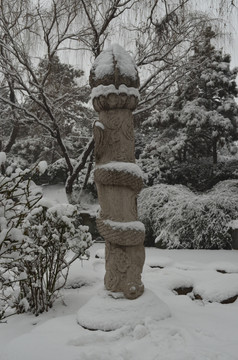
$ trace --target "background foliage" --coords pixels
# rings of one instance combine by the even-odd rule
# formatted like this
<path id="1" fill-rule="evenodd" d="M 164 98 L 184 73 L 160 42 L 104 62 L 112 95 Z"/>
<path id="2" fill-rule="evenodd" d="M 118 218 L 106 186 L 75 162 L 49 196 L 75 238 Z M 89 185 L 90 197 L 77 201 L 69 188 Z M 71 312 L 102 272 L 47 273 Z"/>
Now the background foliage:
<path id="1" fill-rule="evenodd" d="M 198 195 L 182 185 L 169 185 L 163 184 L 157 185 L 144 189 L 139 196 L 139 214 L 140 220 L 144 222 L 147 230 L 147 244 L 151 246 L 155 244 L 160 247 L 173 248 L 202 249 L 230 249 L 232 240 L 229 228 L 229 222 L 237 218 L 238 206 L 238 184 L 237 180 L 228 180 L 217 184 L 212 190 L 204 194 Z"/>

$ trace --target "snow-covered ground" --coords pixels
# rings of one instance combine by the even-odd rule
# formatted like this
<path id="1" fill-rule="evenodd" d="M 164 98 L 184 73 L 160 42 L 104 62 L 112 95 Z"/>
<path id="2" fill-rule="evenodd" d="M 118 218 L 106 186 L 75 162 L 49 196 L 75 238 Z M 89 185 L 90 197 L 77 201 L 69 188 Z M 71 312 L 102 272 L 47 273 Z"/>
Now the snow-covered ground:
<path id="1" fill-rule="evenodd" d="M 79 261 L 72 266 L 67 286 L 55 305 L 49 312 L 38 317 L 28 314 L 13 316 L 7 319 L 7 323 L 0 323 L 0 360 L 7 360 L 109 360 L 124 360 L 139 359 L 156 360 L 238 360 L 238 344 L 237 340 L 238 322 L 238 300 L 230 304 L 222 304 L 218 302 L 238 294 L 238 251 L 221 251 L 162 250 L 151 248 L 146 249 L 146 263 L 144 267 L 143 280 L 147 291 L 152 291 L 168 306 L 171 316 L 163 320 L 157 321 L 150 317 L 145 318 L 143 322 L 132 326 L 126 325 L 113 331 L 107 332 L 86 330 L 77 324 L 77 311 L 103 289 L 104 266 L 103 251 L 104 244 L 93 244 L 90 260 L 83 263 Z M 173 289 L 179 287 L 193 287 L 193 292 L 188 295 L 176 295 Z M 192 300 L 194 292 L 200 293 L 204 300 Z M 129 311 L 122 314 L 122 320 L 130 316 Z M 228 273 L 220 273 L 215 270 L 224 270 Z M 134 300 L 128 300 L 129 308 Z M 105 321 L 110 322 L 110 315 Z M 88 313 L 88 317 L 95 315 Z M 100 257 L 94 258 L 97 253 Z M 154 267 L 150 266 L 159 266 L 164 268 Z"/>
<path id="2" fill-rule="evenodd" d="M 98 312 L 104 305 L 100 296 L 103 291 L 104 263 L 104 243 L 95 243 L 91 249 L 91 257 L 89 261 L 77 261 L 72 265 L 66 287 L 52 310 L 38 317 L 28 314 L 16 315 L 8 318 L 6 322 L 0 323 L 0 360 L 134 360 L 238 360 L 238 300 L 228 304 L 221 304 L 220 302 L 238 295 L 238 253 L 235 249 L 231 251 L 193 250 L 163 250 L 152 248 L 146 248 L 146 261 L 143 273 L 143 280 L 146 289 L 140 300 L 141 305 L 150 307 L 150 292 L 158 297 L 158 305 L 161 301 L 167 305 L 170 315 L 161 320 L 154 320 L 160 318 L 160 307 L 154 304 L 150 310 L 151 316 L 143 317 L 138 309 L 138 322 L 131 326 L 127 321 L 131 315 L 133 303 L 137 306 L 136 300 L 128 300 L 128 305 L 121 314 L 121 320 L 125 325 L 112 331 L 93 331 L 85 329 L 77 324 L 77 314 L 80 309 L 85 309 L 85 316 L 92 324 L 96 316 L 97 306 L 94 301 L 94 313 L 90 313 L 86 305 L 90 299 L 98 298 Z M 105 301 L 105 322 L 110 325 L 111 310 L 109 302 Z M 185 295 L 178 295 L 173 289 L 182 288 L 188 288 L 189 293 Z M 57 188 L 57 198 L 60 199 L 62 189 Z M 202 300 L 194 299 L 195 294 L 200 296 Z M 50 198 L 55 189 L 50 188 Z"/>

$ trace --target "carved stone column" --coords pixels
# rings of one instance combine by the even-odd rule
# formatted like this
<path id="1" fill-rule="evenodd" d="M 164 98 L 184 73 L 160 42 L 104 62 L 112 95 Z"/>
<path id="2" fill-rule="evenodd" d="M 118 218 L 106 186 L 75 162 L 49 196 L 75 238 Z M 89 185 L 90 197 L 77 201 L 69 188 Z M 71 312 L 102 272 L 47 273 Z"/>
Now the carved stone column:
<path id="1" fill-rule="evenodd" d="M 99 55 L 92 67 L 90 75 L 90 84 L 92 88 L 92 99 L 94 108 L 99 114 L 99 120 L 94 123 L 95 155 L 96 166 L 94 176 L 101 210 L 97 222 L 98 230 L 105 240 L 106 254 L 106 264 L 105 285 L 106 289 L 115 292 L 123 292 L 126 298 L 135 299 L 143 293 L 144 287 L 141 279 L 141 275 L 145 257 L 145 253 L 143 244 L 145 230 L 143 224 L 137 220 L 137 196 L 143 185 L 143 173 L 135 163 L 134 146 L 134 131 L 132 111 L 136 108 L 139 96 L 138 90 L 139 84 L 139 78 L 135 63 L 128 53 L 118 45 L 113 45 Z"/>

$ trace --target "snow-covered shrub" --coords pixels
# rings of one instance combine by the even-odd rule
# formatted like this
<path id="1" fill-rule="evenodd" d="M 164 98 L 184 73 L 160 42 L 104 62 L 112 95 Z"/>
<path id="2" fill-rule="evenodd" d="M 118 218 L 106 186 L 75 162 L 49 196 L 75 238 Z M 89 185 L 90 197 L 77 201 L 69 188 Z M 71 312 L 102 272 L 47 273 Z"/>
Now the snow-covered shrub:
<path id="1" fill-rule="evenodd" d="M 24 247 L 24 256 L 21 262 L 21 266 L 26 274 L 25 280 L 20 283 L 20 294 L 31 310 L 37 314 L 46 310 L 51 307 L 56 297 L 58 291 L 65 285 L 70 265 L 74 260 L 83 256 L 87 258 L 89 254 L 87 250 L 92 243 L 90 233 L 88 233 L 88 228 L 77 224 L 76 219 L 77 210 L 76 206 L 68 204 L 53 205 L 42 199 L 38 203 L 30 212 L 24 220 L 22 225 L 22 229 L 25 236 Z"/>
<path id="2" fill-rule="evenodd" d="M 214 171 L 213 164 L 210 160 L 205 158 L 198 161 L 179 163 L 174 163 L 169 166 L 164 166 L 163 170 L 161 170 L 161 176 L 162 182 L 167 183 L 171 185 L 178 184 L 178 183 L 188 187 L 192 190 L 197 191 L 205 191 L 212 187 L 212 181 L 214 177 Z"/>
<path id="3" fill-rule="evenodd" d="M 222 183 L 210 192 L 202 195 L 198 195 L 181 186 L 166 185 L 162 184 L 143 190 L 139 198 L 139 212 L 140 218 L 150 230 L 152 237 L 158 245 L 168 248 L 213 249 L 227 249 L 231 248 L 231 236 L 228 225 L 230 221 L 237 218 L 238 208 L 238 184 L 234 182 L 232 186 L 223 186 Z"/>
<path id="4" fill-rule="evenodd" d="M 44 141 L 42 141 L 42 133 L 41 135 L 34 133 L 34 135 L 23 137 L 19 137 L 17 142 L 12 146 L 11 152 L 8 156 L 8 160 L 10 158 L 15 161 L 16 157 L 18 161 L 18 165 L 22 168 L 30 167 L 31 166 L 39 161 L 39 159 L 45 159 L 49 162 L 51 151 L 51 144 L 52 142 L 50 138 L 44 137 Z M 29 130 L 29 128 L 25 129 L 24 130 L 26 134 Z"/>
<path id="5" fill-rule="evenodd" d="M 238 173 L 237 169 L 238 165 L 238 160 L 227 160 L 219 163 L 213 166 L 212 159 L 204 158 L 197 161 L 180 163 L 176 163 L 162 167 L 160 167 L 160 179 L 154 179 L 154 185 L 159 182 L 161 182 L 173 185 L 174 184 L 181 184 L 187 186 L 191 189 L 197 191 L 206 191 L 212 188 L 216 184 L 221 181 L 229 179 L 238 179 Z"/>
<path id="6" fill-rule="evenodd" d="M 0 318 L 5 315 L 5 310 L 9 307 L 13 307 L 17 300 L 18 294 L 16 283 L 16 280 L 20 280 L 21 269 L 18 266 L 20 259 L 21 261 L 20 253 L 24 243 L 25 237 L 21 228 L 24 219 L 40 199 L 42 195 L 40 190 L 32 183 L 29 177 L 29 171 L 17 169 L 12 173 L 12 167 L 8 167 L 6 170 L 7 176 L 0 175 Z"/>
<path id="7" fill-rule="evenodd" d="M 142 190 L 139 196 L 138 201 L 138 212 L 140 220 L 144 223 L 146 230 L 146 234 L 145 245 L 154 245 L 155 238 L 157 237 L 161 230 L 161 225 L 164 218 L 164 214 L 163 209 L 166 203 L 172 204 L 176 204 L 183 200 L 184 197 L 188 197 L 194 194 L 187 188 L 181 185 L 177 185 L 173 186 L 171 185 L 159 184 Z"/>
<path id="8" fill-rule="evenodd" d="M 13 312 L 18 312 L 30 310 L 37 315 L 43 311 L 47 311 L 52 305 L 57 296 L 59 289 L 63 287 L 67 278 L 70 264 L 75 260 L 83 256 L 89 257 L 87 250 L 91 244 L 91 236 L 88 232 L 88 228 L 79 224 L 76 217 L 77 207 L 72 205 L 55 205 L 42 198 L 41 190 L 30 179 L 31 174 L 29 170 L 22 171 L 18 169 L 12 173 L 7 167 L 6 171 L 9 175 L 0 175 L 0 319 Z"/>
<path id="9" fill-rule="evenodd" d="M 191 161 L 180 162 L 176 161 L 170 161 L 167 159 L 163 159 L 163 160 L 156 155 L 150 155 L 149 149 L 149 145 L 147 145 L 143 153 L 138 161 L 139 166 L 142 168 L 147 178 L 146 183 L 147 186 L 151 186 L 163 183 L 171 185 L 180 184 L 188 187 L 194 191 L 204 192 L 210 189 L 219 182 L 229 179 L 238 179 L 238 160 L 231 157 L 229 160 L 228 156 L 224 161 L 219 161 L 215 166 L 213 163 L 212 158 L 202 158 Z M 156 151 L 159 151 L 158 146 Z"/>
<path id="10" fill-rule="evenodd" d="M 47 179 L 49 184 L 54 184 L 65 183 L 66 180 L 68 175 L 68 170 L 66 162 L 64 158 L 60 158 L 53 163 L 48 166 L 47 175 Z M 73 159 L 71 159 L 73 165 L 75 165 L 76 161 Z"/>

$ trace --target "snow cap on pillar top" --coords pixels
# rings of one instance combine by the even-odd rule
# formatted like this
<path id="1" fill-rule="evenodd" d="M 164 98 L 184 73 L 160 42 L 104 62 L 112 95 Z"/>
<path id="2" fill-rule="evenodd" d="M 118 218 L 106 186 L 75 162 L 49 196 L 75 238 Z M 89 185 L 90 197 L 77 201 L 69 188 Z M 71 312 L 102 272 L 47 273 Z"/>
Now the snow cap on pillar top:
<path id="1" fill-rule="evenodd" d="M 137 68 L 134 60 L 126 50 L 117 44 L 113 44 L 107 49 L 102 52 L 96 59 L 94 63 L 90 72 L 89 82 L 92 89 L 93 88 L 102 85 L 106 86 L 110 85 L 114 85 L 117 90 L 120 85 L 125 85 L 128 87 L 139 88 L 139 78 Z"/>

